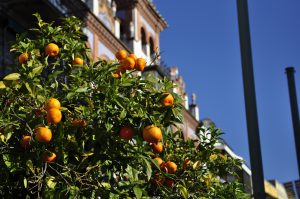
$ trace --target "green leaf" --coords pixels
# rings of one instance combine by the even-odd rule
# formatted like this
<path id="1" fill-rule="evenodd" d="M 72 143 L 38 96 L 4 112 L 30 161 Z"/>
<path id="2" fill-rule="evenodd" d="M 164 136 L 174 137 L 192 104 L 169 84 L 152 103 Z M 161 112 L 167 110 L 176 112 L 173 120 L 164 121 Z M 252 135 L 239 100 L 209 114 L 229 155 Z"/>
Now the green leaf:
<path id="1" fill-rule="evenodd" d="M 128 174 L 129 179 L 134 180 L 132 181 L 137 181 L 138 179 L 138 171 L 130 166 L 129 164 L 126 169 L 126 171 Z"/>
<path id="2" fill-rule="evenodd" d="M 48 79 L 50 80 L 55 78 L 60 74 L 64 72 L 62 71 L 55 71 L 54 73 L 49 75 Z"/>
<path id="3" fill-rule="evenodd" d="M 25 188 L 27 188 L 27 179 L 24 177 L 23 181 L 24 187 Z"/>
<path id="4" fill-rule="evenodd" d="M 119 199 L 119 195 L 112 193 L 110 193 L 109 198 L 110 199 Z"/>
<path id="5" fill-rule="evenodd" d="M 55 178 L 56 177 L 50 176 L 48 177 L 46 177 L 46 182 L 47 186 L 51 189 L 55 189 L 55 187 L 57 183 L 58 182 L 54 182 Z"/>
<path id="6" fill-rule="evenodd" d="M 33 95 L 33 92 L 28 83 L 25 83 L 25 85 L 30 94 Z"/>
<path id="7" fill-rule="evenodd" d="M 193 165 L 192 167 L 194 170 L 199 168 L 201 164 L 200 161 L 196 161 Z"/>
<path id="8" fill-rule="evenodd" d="M 0 89 L 2 89 L 6 88 L 6 87 L 3 81 L 0 81 Z"/>
<path id="9" fill-rule="evenodd" d="M 32 73 L 35 75 L 39 75 L 43 70 L 44 66 L 39 66 L 35 68 L 32 70 Z"/>
<path id="10" fill-rule="evenodd" d="M 18 73 L 12 73 L 8 75 L 3 78 L 3 80 L 10 80 L 14 81 L 15 80 L 19 80 L 21 75 Z"/>
<path id="11" fill-rule="evenodd" d="M 91 152 L 86 152 L 88 153 L 83 153 L 82 156 L 85 157 L 91 156 L 95 153 Z"/>
<path id="12" fill-rule="evenodd" d="M 3 160 L 5 164 L 7 167 L 7 168 L 11 168 L 12 163 L 10 162 L 10 158 L 8 154 L 3 154 Z"/>
<path id="13" fill-rule="evenodd" d="M 78 194 L 79 190 L 80 189 L 76 186 L 70 186 L 69 189 L 71 196 L 74 196 Z"/>
<path id="14" fill-rule="evenodd" d="M 120 117 L 120 119 L 124 119 L 125 118 L 127 113 L 125 109 L 124 108 L 121 112 Z"/>
<path id="15" fill-rule="evenodd" d="M 110 183 L 104 182 L 103 181 L 100 185 L 106 189 L 109 190 L 111 187 Z"/>
<path id="16" fill-rule="evenodd" d="M 140 188 L 136 186 L 136 187 L 133 188 L 135 195 L 137 199 L 141 199 L 142 197 L 142 189 L 140 189 Z"/>
<path id="17" fill-rule="evenodd" d="M 76 92 L 87 92 L 88 88 L 86 87 L 82 87 L 84 88 L 79 88 L 74 91 Z"/>
<path id="18" fill-rule="evenodd" d="M 180 184 L 179 186 L 178 186 L 181 193 L 184 199 L 188 199 L 188 192 L 186 188 L 185 186 L 184 188 L 184 186 Z"/>
<path id="19" fill-rule="evenodd" d="M 71 92 L 67 94 L 67 99 L 71 99 L 75 94 L 76 93 Z"/>
<path id="20" fill-rule="evenodd" d="M 50 85 L 51 88 L 55 88 L 56 87 L 56 83 L 55 82 Z"/>
<path id="21" fill-rule="evenodd" d="M 37 95 L 37 97 L 38 101 L 42 103 L 43 102 L 45 101 L 45 97 L 41 95 Z"/>
<path id="22" fill-rule="evenodd" d="M 33 168 L 33 164 L 31 160 L 27 160 L 26 165 L 30 170 L 33 174 L 35 173 Z"/>
<path id="23" fill-rule="evenodd" d="M 12 132 L 10 131 L 6 132 L 5 131 L 5 135 L 6 141 L 5 139 L 6 142 L 11 138 L 12 134 Z"/>
<path id="24" fill-rule="evenodd" d="M 146 165 L 146 170 L 147 178 L 149 181 L 152 175 L 152 170 L 151 165 L 147 159 L 145 157 L 141 156 L 140 156 L 143 160 Z"/>
<path id="25" fill-rule="evenodd" d="M 107 131 L 109 131 L 113 128 L 113 124 L 109 123 L 105 123 L 105 127 Z"/>
<path id="26" fill-rule="evenodd" d="M 0 143 L 5 141 L 5 136 L 4 135 L 0 133 Z"/>

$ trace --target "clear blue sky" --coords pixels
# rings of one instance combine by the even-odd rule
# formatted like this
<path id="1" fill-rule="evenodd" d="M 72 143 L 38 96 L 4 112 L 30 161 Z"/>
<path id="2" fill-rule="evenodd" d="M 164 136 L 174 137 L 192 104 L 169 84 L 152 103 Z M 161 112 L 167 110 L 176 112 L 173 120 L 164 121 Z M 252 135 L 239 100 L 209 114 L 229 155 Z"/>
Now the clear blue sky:
<path id="1" fill-rule="evenodd" d="M 163 60 L 170 66 L 178 66 L 181 74 L 185 80 L 188 93 L 196 92 L 197 96 L 197 102 L 200 108 L 200 118 L 208 117 L 214 120 L 217 126 L 225 132 L 224 138 L 238 155 L 243 156 L 250 166 L 249 157 L 243 89 L 238 30 L 236 0 L 187 0 L 183 1 L 163 0 L 155 0 L 154 2 L 162 15 L 167 20 L 169 27 L 161 33 L 161 48 Z M 300 92 L 300 0 L 248 0 L 249 10 L 256 92 L 256 96 L 258 108 L 260 133 L 265 179 L 277 179 L 282 182 L 298 179 L 298 174 L 289 100 L 287 82 L 285 72 L 285 66 L 294 66 L 296 70 L 295 76 L 299 104 Z"/>

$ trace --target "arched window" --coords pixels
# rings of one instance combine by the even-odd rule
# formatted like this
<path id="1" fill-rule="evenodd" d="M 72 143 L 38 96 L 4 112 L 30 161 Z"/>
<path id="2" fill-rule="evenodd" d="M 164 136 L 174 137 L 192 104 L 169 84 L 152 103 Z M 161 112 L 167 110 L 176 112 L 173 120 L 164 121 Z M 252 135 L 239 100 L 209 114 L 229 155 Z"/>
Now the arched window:
<path id="1" fill-rule="evenodd" d="M 126 41 L 126 34 L 123 21 L 121 21 L 120 24 L 120 38 L 123 42 Z"/>
<path id="2" fill-rule="evenodd" d="M 147 46 L 146 34 L 144 28 L 141 28 L 141 34 L 142 48 L 143 52 L 146 54 L 146 44 Z"/>
<path id="3" fill-rule="evenodd" d="M 154 44 L 152 37 L 151 36 L 149 40 L 150 48 L 150 57 L 153 59 L 155 57 L 155 53 Z"/>

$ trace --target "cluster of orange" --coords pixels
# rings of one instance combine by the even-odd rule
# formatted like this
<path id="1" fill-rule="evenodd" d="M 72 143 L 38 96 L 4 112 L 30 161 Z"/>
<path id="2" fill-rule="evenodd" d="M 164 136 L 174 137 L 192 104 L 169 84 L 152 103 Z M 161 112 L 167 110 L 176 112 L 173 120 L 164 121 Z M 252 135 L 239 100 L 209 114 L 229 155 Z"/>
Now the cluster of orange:
<path id="1" fill-rule="evenodd" d="M 135 69 L 142 72 L 144 69 L 146 64 L 146 60 L 142 58 L 137 58 L 135 54 L 128 54 L 126 50 L 119 50 L 115 55 L 118 60 L 120 65 L 117 70 L 113 75 L 116 78 L 120 78 L 121 76 L 121 74 L 125 73 L 126 70 L 133 70 Z"/>
<path id="2" fill-rule="evenodd" d="M 164 145 L 161 141 L 162 137 L 163 137 L 161 129 L 158 127 L 153 125 L 149 125 L 144 128 L 142 134 L 144 140 L 149 143 L 154 153 L 159 154 L 163 152 Z M 152 160 L 156 161 L 157 165 L 159 166 L 161 171 L 171 174 L 172 174 L 176 173 L 177 169 L 177 164 L 171 161 L 164 162 L 160 157 L 156 157 Z M 161 186 L 164 185 L 169 187 L 173 187 L 175 183 L 174 180 L 167 178 L 161 178 L 158 173 L 154 173 L 154 182 L 157 186 Z M 120 130 L 119 134 L 122 139 L 129 140 L 133 138 L 134 134 L 134 129 L 130 127 L 124 127 Z M 161 102 L 162 106 L 169 107 L 167 106 L 172 106 L 174 103 L 174 98 L 171 93 L 164 93 Z"/>
<path id="3" fill-rule="evenodd" d="M 57 124 L 60 122 L 62 118 L 62 114 L 60 110 L 61 106 L 60 101 L 54 98 L 52 98 L 46 103 L 47 119 L 48 123 L 53 124 Z M 47 127 L 41 126 L 36 128 L 34 132 L 35 134 L 35 139 L 39 142 L 44 143 L 48 143 L 51 141 L 52 137 L 52 133 L 50 129 Z M 52 152 L 48 151 L 47 151 L 43 153 L 43 161 L 48 162 L 53 162 L 56 158 L 56 154 Z M 21 140 L 20 142 L 21 146 L 25 149 L 30 148 L 30 143 L 33 137 L 29 136 L 24 136 Z"/>
<path id="4" fill-rule="evenodd" d="M 49 124 L 57 124 L 61 122 L 62 116 L 62 114 L 60 110 L 61 109 L 61 105 L 60 101 L 54 98 L 50 98 L 52 99 L 49 99 L 45 106 L 45 109 L 47 113 L 47 120 Z M 35 135 L 35 140 L 42 143 L 48 143 L 51 141 L 52 137 L 52 133 L 50 129 L 48 127 L 40 126 L 41 127 L 37 127 L 34 131 Z M 28 136 L 24 136 L 20 141 L 20 144 L 22 148 L 26 149 L 30 148 L 32 137 L 27 135 Z M 53 162 L 56 158 L 56 154 L 53 152 L 47 151 L 43 153 L 43 161 L 46 162 Z M 71 121 L 72 125 L 78 127 L 83 127 L 87 126 L 87 122 L 85 120 L 76 118 Z M 37 115 L 40 116 L 43 111 L 39 110 Z"/>
<path id="5" fill-rule="evenodd" d="M 48 123 L 53 124 L 57 124 L 61 121 L 62 117 L 62 114 L 60 110 L 61 106 L 60 102 L 57 99 L 53 98 L 47 102 L 46 108 L 47 114 L 47 119 Z M 51 130 L 47 127 L 39 127 L 35 129 L 35 139 L 39 142 L 45 143 L 49 143 L 50 142 L 52 138 L 52 134 Z M 55 57 L 59 54 L 60 50 L 57 44 L 53 43 L 49 43 L 44 49 L 45 55 L 51 57 Z M 56 154 L 52 152 L 47 151 L 43 153 L 43 161 L 48 162 L 53 162 L 56 158 Z M 21 146 L 25 149 L 30 147 L 30 143 L 33 137 L 29 136 L 24 136 L 21 140 L 20 142 Z M 20 64 L 24 64 L 28 61 L 29 57 L 28 53 L 26 52 L 25 52 L 20 54 L 18 59 Z M 77 57 L 73 60 L 72 61 L 72 65 L 83 65 L 84 62 L 82 58 L 78 57 Z M 79 124 L 78 125 L 84 126 L 86 125 L 85 121 L 83 124 L 81 120 L 80 121 L 76 121 L 74 122 Z"/>
<path id="6" fill-rule="evenodd" d="M 60 50 L 57 44 L 53 43 L 49 43 L 45 48 L 44 50 L 46 55 L 50 57 L 55 57 L 59 54 Z M 24 64 L 28 61 L 29 57 L 28 53 L 26 52 L 20 54 L 18 59 L 20 64 Z M 78 57 L 77 57 L 72 61 L 72 65 L 83 65 L 84 62 L 82 58 Z"/>
<path id="7" fill-rule="evenodd" d="M 144 140 L 150 143 L 151 143 L 151 147 L 154 153 L 158 153 L 158 154 L 163 152 L 163 143 L 159 141 L 161 141 L 162 135 L 161 131 L 158 127 L 152 126 L 148 126 L 144 128 L 143 133 Z M 177 164 L 171 161 L 164 162 L 161 157 L 156 157 L 152 160 L 156 161 L 157 165 L 159 166 L 161 171 L 171 174 L 172 174 L 176 173 L 177 169 Z M 153 181 L 155 185 L 160 186 L 164 184 L 165 185 L 172 188 L 175 183 L 172 179 L 166 178 L 161 178 L 157 172 L 156 174 L 155 172 Z"/>
<path id="8" fill-rule="evenodd" d="M 47 115 L 47 119 L 49 123 L 53 124 L 57 124 L 61 121 L 62 117 L 62 114 L 60 110 L 61 106 L 60 102 L 56 99 L 55 98 L 51 98 L 48 102 L 46 106 Z"/>
<path id="9" fill-rule="evenodd" d="M 121 74 L 127 70 L 131 70 L 135 69 L 139 71 L 143 71 L 145 67 L 146 63 L 145 59 L 141 58 L 137 58 L 134 54 L 127 55 L 127 52 L 125 50 L 121 50 L 116 53 L 116 57 L 119 61 L 120 65 L 117 72 L 113 75 L 118 78 L 119 78 Z M 161 129 L 153 125 L 148 125 L 143 130 L 143 137 L 146 142 L 149 142 L 154 153 L 163 153 L 163 145 L 161 141 L 162 137 Z M 50 124 L 58 124 L 62 118 L 62 114 L 60 110 L 61 106 L 60 102 L 56 98 L 52 98 L 46 103 L 47 119 Z M 46 127 L 39 127 L 35 129 L 35 139 L 40 142 L 45 143 L 49 143 L 52 138 L 52 133 L 50 129 Z M 169 161 L 165 163 L 163 161 L 159 156 L 153 159 L 156 160 L 162 171 L 169 173 L 175 173 L 177 169 L 177 165 L 173 162 Z M 45 49 L 45 53 L 47 56 L 54 57 L 58 55 L 60 50 L 58 46 L 53 43 L 49 43 Z M 129 140 L 133 138 L 134 134 L 133 128 L 129 127 L 122 127 L 119 134 L 122 139 Z M 171 93 L 164 93 L 161 102 L 162 105 L 166 107 L 174 105 L 174 99 Z M 46 151 L 43 155 L 43 160 L 46 162 L 53 162 L 56 157 L 56 153 Z M 24 136 L 20 142 L 21 146 L 26 149 L 30 147 L 31 136 Z M 74 119 L 72 122 L 73 125 L 83 127 L 87 125 L 87 121 L 79 119 Z M 19 57 L 19 61 L 22 65 L 28 61 L 28 53 L 22 53 Z M 78 57 L 73 60 L 72 65 L 83 65 L 83 60 Z M 173 180 L 166 179 L 166 185 L 174 184 Z"/>

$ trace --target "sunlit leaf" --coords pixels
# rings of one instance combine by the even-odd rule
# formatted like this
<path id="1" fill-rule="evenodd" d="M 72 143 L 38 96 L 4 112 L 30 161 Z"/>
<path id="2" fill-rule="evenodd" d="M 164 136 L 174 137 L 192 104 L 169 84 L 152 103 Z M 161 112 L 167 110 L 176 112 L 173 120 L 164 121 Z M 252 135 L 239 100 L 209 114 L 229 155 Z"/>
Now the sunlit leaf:
<path id="1" fill-rule="evenodd" d="M 53 181 L 55 180 L 55 177 L 51 176 L 47 177 L 46 178 L 46 182 L 47 186 L 51 189 L 55 189 L 55 187 L 57 183 L 58 182 Z"/>
<path id="2" fill-rule="evenodd" d="M 19 80 L 21 75 L 18 73 L 12 73 L 8 75 L 3 78 L 3 80 Z"/>
<path id="3" fill-rule="evenodd" d="M 185 186 L 184 186 L 180 184 L 181 185 L 178 185 L 179 188 L 182 196 L 184 199 L 188 199 L 188 192 Z"/>
<path id="4" fill-rule="evenodd" d="M 138 187 L 137 186 L 133 188 L 135 195 L 137 199 L 141 199 L 142 197 L 142 190 Z"/>
<path id="5" fill-rule="evenodd" d="M 37 67 L 32 70 L 33 75 L 34 74 L 35 75 L 39 75 L 42 71 L 44 67 L 45 66 L 39 66 Z"/>
<path id="6" fill-rule="evenodd" d="M 24 188 L 27 188 L 27 180 L 24 176 L 23 182 Z"/>
<path id="7" fill-rule="evenodd" d="M 3 81 L 0 81 L 0 89 L 2 89 L 6 88 L 6 87 Z"/>

